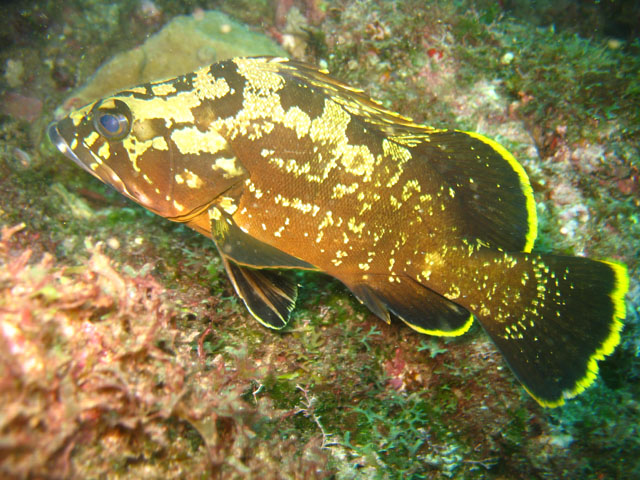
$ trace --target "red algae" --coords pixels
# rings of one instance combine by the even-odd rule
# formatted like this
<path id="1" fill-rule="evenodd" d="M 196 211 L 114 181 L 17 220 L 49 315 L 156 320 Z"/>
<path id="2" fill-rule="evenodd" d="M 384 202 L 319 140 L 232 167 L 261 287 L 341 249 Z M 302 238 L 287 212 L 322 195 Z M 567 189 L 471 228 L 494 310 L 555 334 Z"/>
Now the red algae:
<path id="1" fill-rule="evenodd" d="M 176 329 L 177 308 L 167 300 L 164 288 L 151 275 L 127 276 L 119 273 L 99 245 L 88 244 L 89 258 L 84 266 L 73 267 L 61 265 L 51 253 L 34 260 L 32 250 L 23 246 L 24 224 L 3 228 L 0 243 L 0 400 L 4 412 L 0 426 L 2 445 L 0 473 L 6 477 L 84 478 L 117 473 L 130 475 L 150 473 L 163 478 L 183 478 L 187 475 L 256 473 L 270 470 L 279 448 L 271 448 L 271 455 L 257 454 L 262 447 L 253 431 L 259 423 L 281 414 L 262 401 L 252 407 L 242 396 L 262 382 L 268 370 L 257 366 L 242 347 L 229 352 L 226 359 L 219 355 L 210 362 L 198 361 L 187 332 Z M 291 472 L 318 469 L 323 455 L 318 452 L 286 467 Z"/>

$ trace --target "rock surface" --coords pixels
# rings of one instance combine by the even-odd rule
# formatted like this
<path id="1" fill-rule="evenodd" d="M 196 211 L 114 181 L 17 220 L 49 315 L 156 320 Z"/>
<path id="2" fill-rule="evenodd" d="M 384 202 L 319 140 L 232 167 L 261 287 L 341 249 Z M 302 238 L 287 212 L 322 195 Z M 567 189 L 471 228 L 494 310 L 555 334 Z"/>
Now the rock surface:
<path id="1" fill-rule="evenodd" d="M 174 77 L 194 70 L 201 66 L 236 56 L 247 56 L 264 55 L 287 56 L 286 52 L 267 36 L 254 32 L 220 12 L 214 11 L 199 12 L 195 15 L 174 17 L 162 30 L 149 38 L 143 45 L 126 52 L 119 53 L 100 67 L 88 84 L 75 92 L 65 101 L 59 115 L 124 88 L 155 80 Z"/>

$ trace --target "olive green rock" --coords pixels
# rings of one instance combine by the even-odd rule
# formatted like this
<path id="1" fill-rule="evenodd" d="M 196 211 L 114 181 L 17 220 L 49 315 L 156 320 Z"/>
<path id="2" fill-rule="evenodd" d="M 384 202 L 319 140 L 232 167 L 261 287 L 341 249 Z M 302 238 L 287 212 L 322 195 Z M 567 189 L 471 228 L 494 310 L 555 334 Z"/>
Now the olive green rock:
<path id="1" fill-rule="evenodd" d="M 199 14 L 178 16 L 173 19 L 157 33 L 152 36 L 143 44 L 129 51 L 120 53 L 102 65 L 87 84 L 72 94 L 65 103 L 60 114 L 127 87 L 161 79 L 174 77 L 194 70 L 201 66 L 234 57 L 263 55 L 288 56 L 286 52 L 267 36 L 253 32 L 244 25 L 217 11 L 206 11 Z"/>

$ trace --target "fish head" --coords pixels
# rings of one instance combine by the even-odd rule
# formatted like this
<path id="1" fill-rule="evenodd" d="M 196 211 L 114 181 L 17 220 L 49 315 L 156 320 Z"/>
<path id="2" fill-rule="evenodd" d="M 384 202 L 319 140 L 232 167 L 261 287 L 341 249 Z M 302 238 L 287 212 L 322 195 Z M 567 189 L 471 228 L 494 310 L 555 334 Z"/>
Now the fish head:
<path id="1" fill-rule="evenodd" d="M 207 125 L 194 126 L 189 98 L 173 100 L 151 95 L 134 95 L 132 91 L 123 92 L 90 104 L 49 125 L 47 133 L 53 144 L 65 155 L 83 169 L 129 198 L 155 213 L 174 221 L 187 222 L 206 211 L 217 198 L 240 181 L 244 171 L 238 166 L 223 137 Z M 213 153 L 210 146 L 213 142 L 217 147 Z"/>

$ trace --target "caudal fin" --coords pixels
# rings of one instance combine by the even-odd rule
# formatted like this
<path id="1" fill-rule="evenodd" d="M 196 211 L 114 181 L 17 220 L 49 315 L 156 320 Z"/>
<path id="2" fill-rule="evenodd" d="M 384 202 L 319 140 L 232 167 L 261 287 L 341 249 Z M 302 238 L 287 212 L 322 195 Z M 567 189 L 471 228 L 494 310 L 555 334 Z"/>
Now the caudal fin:
<path id="1" fill-rule="evenodd" d="M 628 289 L 628 277 L 626 267 L 616 263 L 590 260 L 586 258 L 536 255 L 522 253 L 508 254 L 496 252 L 492 262 L 483 262 L 489 277 L 500 277 L 491 288 L 477 289 L 482 293 L 475 299 L 471 310 L 504 356 L 510 367 L 528 392 L 542 405 L 552 407 L 563 404 L 565 399 L 579 394 L 595 380 L 598 370 L 597 362 L 612 352 L 620 340 L 620 333 L 625 315 L 624 297 Z"/>

